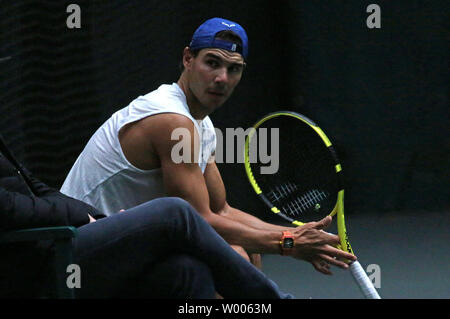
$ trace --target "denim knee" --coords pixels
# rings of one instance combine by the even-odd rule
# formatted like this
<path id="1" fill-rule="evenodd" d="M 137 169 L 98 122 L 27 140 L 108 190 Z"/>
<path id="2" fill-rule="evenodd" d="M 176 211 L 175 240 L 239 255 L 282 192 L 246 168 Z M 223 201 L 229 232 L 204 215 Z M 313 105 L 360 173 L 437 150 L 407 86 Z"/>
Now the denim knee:
<path id="1" fill-rule="evenodd" d="M 157 199 L 166 202 L 167 202 L 168 205 L 171 205 L 178 208 L 182 210 L 192 210 L 193 208 L 190 203 L 183 199 L 178 197 L 165 197 L 167 198 L 163 198 Z"/>
<path id="2" fill-rule="evenodd" d="M 183 199 L 178 197 L 166 197 L 164 198 L 159 198 L 154 200 L 154 201 L 158 201 L 158 205 L 162 205 L 166 207 L 168 212 L 176 212 L 179 214 L 183 215 L 185 217 L 190 217 L 194 216 L 194 218 L 198 217 L 198 213 L 196 211 L 192 206 L 190 203 Z"/>

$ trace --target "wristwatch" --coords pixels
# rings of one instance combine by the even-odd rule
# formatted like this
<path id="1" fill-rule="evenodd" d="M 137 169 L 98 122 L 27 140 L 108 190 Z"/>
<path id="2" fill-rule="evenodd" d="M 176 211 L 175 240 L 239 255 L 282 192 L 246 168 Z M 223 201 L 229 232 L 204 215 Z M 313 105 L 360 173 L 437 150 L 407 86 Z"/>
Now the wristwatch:
<path id="1" fill-rule="evenodd" d="M 282 233 L 282 237 L 280 241 L 280 245 L 281 255 L 291 255 L 295 243 L 293 234 L 288 231 L 283 231 Z"/>

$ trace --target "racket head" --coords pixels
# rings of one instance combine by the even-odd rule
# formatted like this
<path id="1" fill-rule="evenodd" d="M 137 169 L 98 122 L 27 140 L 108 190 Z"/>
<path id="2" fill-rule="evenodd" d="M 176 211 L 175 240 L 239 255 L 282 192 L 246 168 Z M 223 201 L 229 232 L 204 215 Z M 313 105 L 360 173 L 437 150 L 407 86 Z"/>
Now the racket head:
<path id="1" fill-rule="evenodd" d="M 244 161 L 247 177 L 255 192 L 271 211 L 294 225 L 299 226 L 312 221 L 317 221 L 328 215 L 338 215 L 338 231 L 343 249 L 352 253 L 345 227 L 343 206 L 344 192 L 342 167 L 340 163 L 335 150 L 330 140 L 318 125 L 304 115 L 290 111 L 278 111 L 267 115 L 256 122 L 246 139 L 244 154 Z M 274 139 L 278 144 L 278 170 L 272 174 L 265 174 L 263 169 L 266 165 L 255 153 L 260 146 L 270 141 L 272 146 Z M 271 152 L 276 151 L 276 147 L 272 147 Z M 266 140 L 261 140 L 262 136 Z"/>

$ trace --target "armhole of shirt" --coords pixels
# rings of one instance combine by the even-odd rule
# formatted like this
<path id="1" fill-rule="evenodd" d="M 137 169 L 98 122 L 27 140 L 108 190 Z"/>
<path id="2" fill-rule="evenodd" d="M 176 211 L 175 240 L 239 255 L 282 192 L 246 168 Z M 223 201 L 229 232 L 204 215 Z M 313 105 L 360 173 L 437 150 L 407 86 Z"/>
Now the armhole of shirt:
<path id="1" fill-rule="evenodd" d="M 117 129 L 115 133 L 115 139 L 117 139 L 118 147 L 120 156 L 129 168 L 138 172 L 147 173 L 159 168 L 152 169 L 148 170 L 144 170 L 137 167 L 130 162 L 126 157 L 122 148 L 119 137 L 119 132 L 124 126 L 134 122 L 140 121 L 148 117 L 160 114 L 168 113 L 177 114 L 186 117 L 192 121 L 199 137 L 201 136 L 200 132 L 200 127 L 198 123 L 194 119 L 183 113 L 174 111 L 163 110 L 146 114 L 143 114 L 142 117 L 136 119 L 132 119 L 121 124 Z"/>

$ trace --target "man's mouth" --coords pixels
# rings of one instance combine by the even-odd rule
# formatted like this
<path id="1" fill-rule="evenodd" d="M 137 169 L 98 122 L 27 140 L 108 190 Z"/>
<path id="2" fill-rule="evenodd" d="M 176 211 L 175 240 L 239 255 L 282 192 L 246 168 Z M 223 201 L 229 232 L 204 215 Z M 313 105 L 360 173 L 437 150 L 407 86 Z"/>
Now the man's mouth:
<path id="1" fill-rule="evenodd" d="M 214 91 L 208 91 L 208 93 L 216 96 L 224 96 L 225 94 L 226 93 Z"/>

